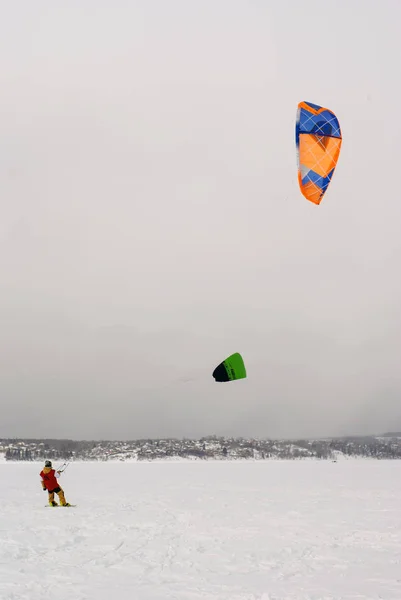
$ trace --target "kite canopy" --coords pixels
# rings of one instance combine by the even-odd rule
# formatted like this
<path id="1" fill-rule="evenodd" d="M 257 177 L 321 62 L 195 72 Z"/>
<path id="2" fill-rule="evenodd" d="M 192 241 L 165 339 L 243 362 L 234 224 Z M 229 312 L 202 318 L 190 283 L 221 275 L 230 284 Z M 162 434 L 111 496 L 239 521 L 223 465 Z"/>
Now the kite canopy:
<path id="1" fill-rule="evenodd" d="M 213 372 L 214 379 L 218 382 L 225 382 L 239 379 L 246 378 L 246 371 L 243 359 L 239 353 L 234 353 L 217 366 Z"/>
<path id="2" fill-rule="evenodd" d="M 296 125 L 296 143 L 298 170 L 298 178 L 301 191 L 306 199 L 318 205 L 321 201 L 329 185 L 336 167 L 341 148 L 342 138 L 339 122 L 335 114 L 330 110 L 308 102 L 299 102 L 298 107 Z"/>

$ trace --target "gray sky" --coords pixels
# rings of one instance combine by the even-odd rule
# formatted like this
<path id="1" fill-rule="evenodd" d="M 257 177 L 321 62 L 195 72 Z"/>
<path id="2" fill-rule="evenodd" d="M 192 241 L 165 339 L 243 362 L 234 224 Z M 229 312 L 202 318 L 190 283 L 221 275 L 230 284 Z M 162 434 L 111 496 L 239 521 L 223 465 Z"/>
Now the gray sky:
<path id="1" fill-rule="evenodd" d="M 401 203 L 400 199 L 401 3 L 397 0 L 279 0 L 84 0 L 55 1 L 0 0 L 0 105 L 1 111 L 0 180 L 2 217 L 0 221 L 0 436 L 95 438 L 224 435 L 287 436 L 332 435 L 401 429 Z M 343 128 L 343 150 L 331 185 L 319 208 L 304 200 L 298 188 L 294 139 L 296 107 L 302 99 L 334 109 Z M 244 355 L 249 379 L 229 384 L 216 384 L 210 374 L 220 361 L 236 350 Z"/>

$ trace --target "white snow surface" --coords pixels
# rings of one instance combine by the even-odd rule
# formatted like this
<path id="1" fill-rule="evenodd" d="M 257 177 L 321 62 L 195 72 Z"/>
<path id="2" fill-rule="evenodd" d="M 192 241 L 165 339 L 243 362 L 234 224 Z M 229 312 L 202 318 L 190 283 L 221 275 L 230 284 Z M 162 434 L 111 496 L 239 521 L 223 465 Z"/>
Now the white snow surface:
<path id="1" fill-rule="evenodd" d="M 0 600 L 118 600 L 330 600 L 401 600 L 401 461 L 308 461 L 188 462 L 72 463 L 61 479 L 68 501 L 79 506 L 65 509 L 45 507 L 47 496 L 41 489 L 39 474 L 42 463 L 0 463 L 1 491 L 0 539 Z"/>

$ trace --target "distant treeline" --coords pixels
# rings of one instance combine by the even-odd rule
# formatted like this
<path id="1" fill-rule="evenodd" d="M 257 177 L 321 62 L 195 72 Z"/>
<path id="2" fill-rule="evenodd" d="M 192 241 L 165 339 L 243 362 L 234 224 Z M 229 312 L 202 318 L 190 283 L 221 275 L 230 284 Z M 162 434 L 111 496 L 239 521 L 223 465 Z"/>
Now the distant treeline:
<path id="1" fill-rule="evenodd" d="M 40 461 L 49 458 L 53 460 L 123 460 L 127 459 L 148 460 L 176 457 L 200 459 L 256 459 L 261 460 L 274 458 L 289 459 L 316 458 L 326 460 L 334 460 L 342 455 L 348 457 L 354 456 L 381 459 L 401 459 L 401 437 L 386 434 L 379 437 L 353 437 L 318 440 L 261 440 L 212 436 L 205 437 L 198 440 L 185 439 L 145 439 L 126 441 L 83 441 L 52 439 L 0 439 L 0 452 L 5 454 L 6 460 Z"/>

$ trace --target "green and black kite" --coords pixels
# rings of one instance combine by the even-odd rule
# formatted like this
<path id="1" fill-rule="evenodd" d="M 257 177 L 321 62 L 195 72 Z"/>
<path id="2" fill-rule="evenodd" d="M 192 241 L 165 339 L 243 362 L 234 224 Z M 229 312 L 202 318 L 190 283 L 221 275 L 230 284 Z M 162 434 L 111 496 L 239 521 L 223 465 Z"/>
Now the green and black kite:
<path id="1" fill-rule="evenodd" d="M 238 353 L 234 353 L 217 366 L 213 372 L 214 379 L 218 382 L 226 382 L 245 378 L 247 377 L 246 370 L 242 356 Z"/>

